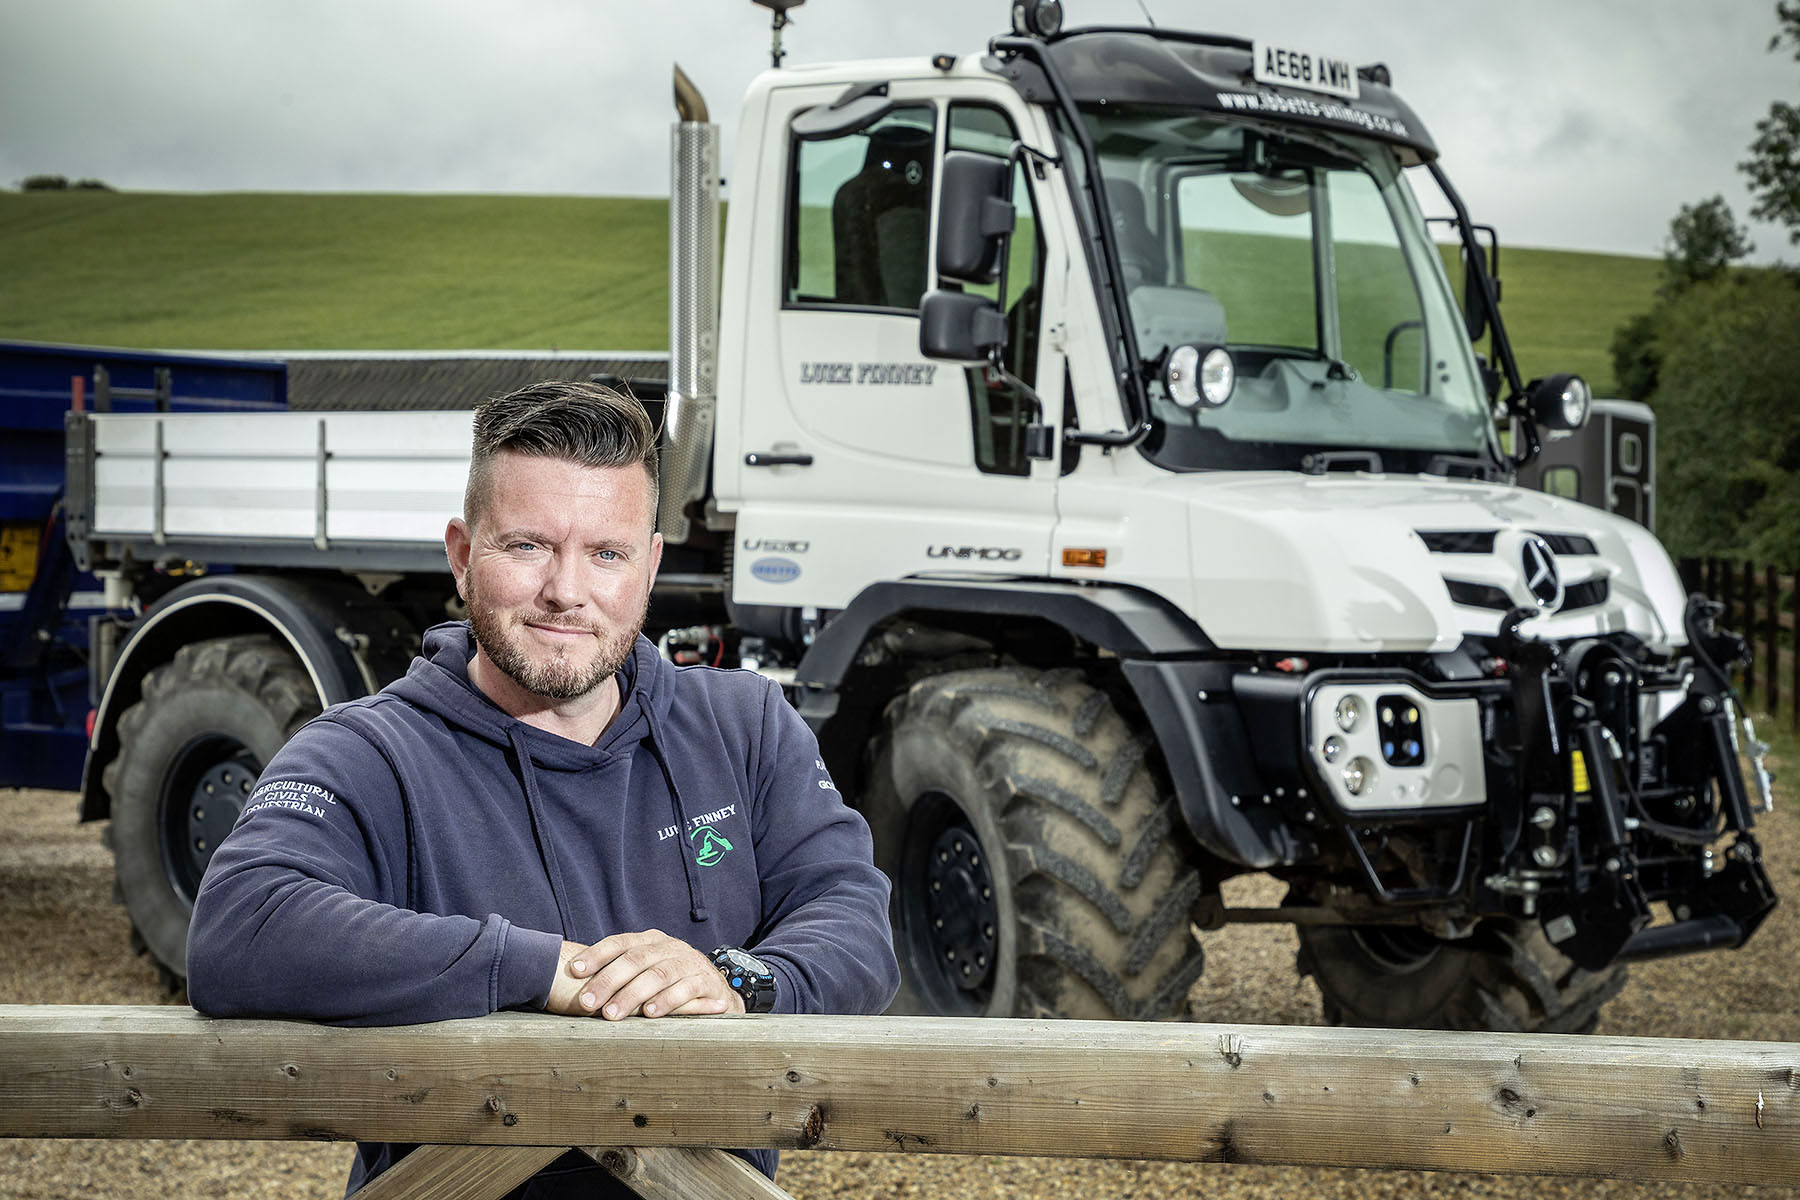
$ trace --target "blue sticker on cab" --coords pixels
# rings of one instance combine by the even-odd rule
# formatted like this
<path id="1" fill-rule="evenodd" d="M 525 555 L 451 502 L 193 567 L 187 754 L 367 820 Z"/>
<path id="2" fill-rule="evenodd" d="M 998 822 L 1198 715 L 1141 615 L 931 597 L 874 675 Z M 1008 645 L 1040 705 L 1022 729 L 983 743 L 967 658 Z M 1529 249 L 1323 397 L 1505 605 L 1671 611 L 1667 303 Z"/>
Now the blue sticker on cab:
<path id="1" fill-rule="evenodd" d="M 801 569 L 798 564 L 788 559 L 777 557 L 766 557 L 756 560 L 750 567 L 751 574 L 760 581 L 772 583 L 788 583 L 799 577 Z"/>

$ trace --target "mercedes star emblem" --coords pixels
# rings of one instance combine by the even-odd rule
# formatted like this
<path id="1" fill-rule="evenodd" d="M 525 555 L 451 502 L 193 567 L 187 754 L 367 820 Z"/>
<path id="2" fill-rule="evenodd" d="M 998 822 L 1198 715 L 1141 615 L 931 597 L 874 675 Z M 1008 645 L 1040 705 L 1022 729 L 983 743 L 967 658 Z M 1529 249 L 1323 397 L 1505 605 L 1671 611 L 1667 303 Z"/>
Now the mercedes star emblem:
<path id="1" fill-rule="evenodd" d="M 1522 566 L 1527 589 L 1538 606 L 1547 612 L 1555 612 L 1563 603 L 1565 591 L 1552 551 L 1542 538 L 1532 537 L 1523 541 L 1521 551 Z"/>

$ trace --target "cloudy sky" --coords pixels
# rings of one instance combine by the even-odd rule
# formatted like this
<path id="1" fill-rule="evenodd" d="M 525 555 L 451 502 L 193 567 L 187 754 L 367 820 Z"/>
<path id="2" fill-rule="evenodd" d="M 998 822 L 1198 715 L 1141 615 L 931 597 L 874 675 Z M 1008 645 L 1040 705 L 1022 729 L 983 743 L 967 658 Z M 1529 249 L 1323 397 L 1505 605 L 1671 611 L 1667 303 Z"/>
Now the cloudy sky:
<path id="1" fill-rule="evenodd" d="M 0 185 L 42 172 L 97 178 L 127 189 L 517 192 L 561 194 L 657 194 L 665 192 L 671 62 L 679 61 L 704 92 L 731 146 L 738 97 L 768 61 L 768 12 L 745 0 L 0 0 Z M 1736 167 L 1771 99 L 1800 100 L 1800 62 L 1764 50 L 1775 29 L 1774 0 L 1512 0 L 1496 6 L 1428 0 L 1309 0 L 1142 0 L 1158 24 L 1301 42 L 1361 63 L 1382 60 L 1441 148 L 1445 165 L 1477 219 L 1498 225 L 1505 244 L 1658 254 L 1677 207 L 1721 193 L 1744 222 L 1751 206 Z M 791 63 L 978 50 L 1006 19 L 1004 0 L 809 0 L 786 35 Z M 1070 25 L 1143 23 L 1139 0 L 1064 0 Z M 1780 230 L 1752 224 L 1757 261 L 1797 257 Z"/>

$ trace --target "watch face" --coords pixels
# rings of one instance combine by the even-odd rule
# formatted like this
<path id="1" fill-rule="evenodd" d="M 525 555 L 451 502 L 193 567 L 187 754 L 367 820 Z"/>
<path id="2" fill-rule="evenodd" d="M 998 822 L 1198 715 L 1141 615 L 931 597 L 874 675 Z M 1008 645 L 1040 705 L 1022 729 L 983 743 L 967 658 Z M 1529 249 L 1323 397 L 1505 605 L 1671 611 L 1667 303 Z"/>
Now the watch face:
<path id="1" fill-rule="evenodd" d="M 761 976 L 770 974 L 769 970 L 761 961 L 742 949 L 732 948 L 724 951 L 723 958 L 734 969 L 748 974 Z"/>

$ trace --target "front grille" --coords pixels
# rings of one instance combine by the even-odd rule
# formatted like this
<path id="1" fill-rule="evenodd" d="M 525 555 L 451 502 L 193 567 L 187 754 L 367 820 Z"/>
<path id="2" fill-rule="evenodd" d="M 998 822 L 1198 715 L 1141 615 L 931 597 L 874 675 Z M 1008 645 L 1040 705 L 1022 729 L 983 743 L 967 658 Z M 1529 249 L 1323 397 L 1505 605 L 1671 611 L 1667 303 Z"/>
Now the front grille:
<path id="1" fill-rule="evenodd" d="M 1507 611 L 1518 606 L 1504 590 L 1496 586 L 1446 578 L 1445 583 L 1452 602 L 1462 605 L 1498 611 Z M 1610 592 L 1608 579 L 1602 577 L 1569 586 L 1565 589 L 1564 600 L 1558 611 L 1569 612 L 1600 606 L 1608 600 Z"/>
<path id="2" fill-rule="evenodd" d="M 1534 535 L 1542 538 L 1553 552 L 1558 555 L 1581 556 L 1592 556 L 1598 553 L 1595 543 L 1584 535 L 1538 532 Z"/>
<path id="3" fill-rule="evenodd" d="M 1609 580 L 1605 577 L 1600 577 L 1580 583 L 1567 586 L 1561 610 L 1565 612 L 1598 606 L 1606 602 L 1609 596 Z"/>
<path id="4" fill-rule="evenodd" d="M 1495 586 L 1446 578 L 1445 582 L 1452 601 L 1461 605 L 1503 611 L 1516 607 L 1515 603 L 1505 591 Z"/>
<path id="5" fill-rule="evenodd" d="M 1446 554 L 1492 554 L 1497 532 L 1490 530 L 1460 530 L 1436 531 L 1418 530 L 1418 534 L 1430 552 Z"/>

